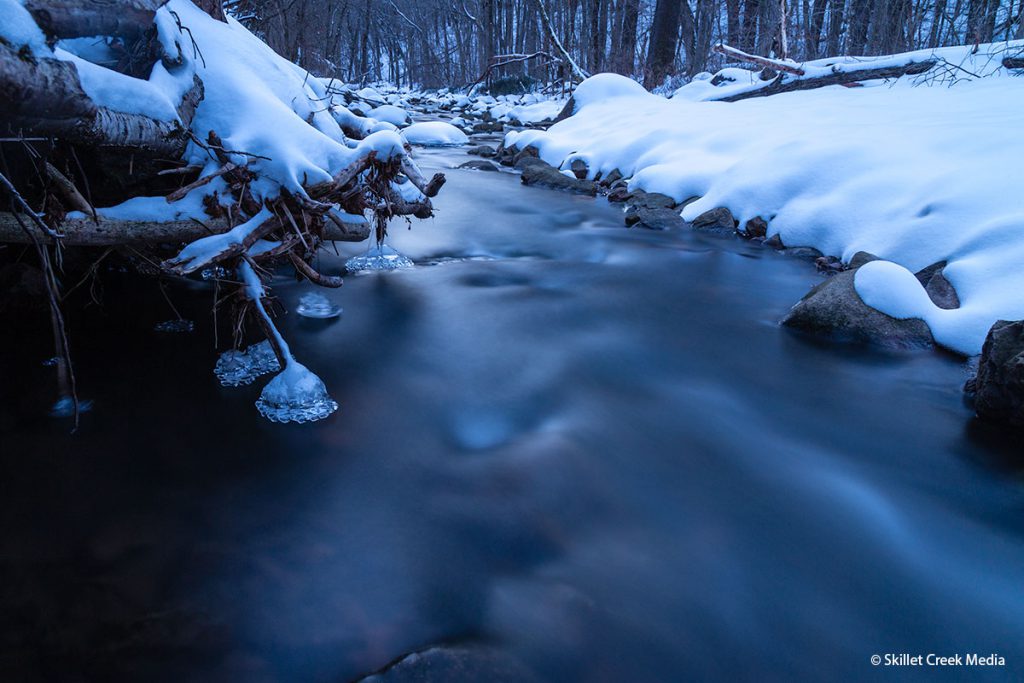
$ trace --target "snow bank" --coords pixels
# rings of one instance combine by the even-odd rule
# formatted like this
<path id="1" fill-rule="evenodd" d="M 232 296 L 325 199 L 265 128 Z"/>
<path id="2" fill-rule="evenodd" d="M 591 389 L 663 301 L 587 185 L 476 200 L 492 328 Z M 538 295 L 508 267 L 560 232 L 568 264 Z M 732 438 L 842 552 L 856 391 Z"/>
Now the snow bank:
<path id="1" fill-rule="evenodd" d="M 1024 319 L 1024 199 L 1017 170 L 1024 155 L 1024 138 L 1019 133 L 1024 110 L 1024 78 L 1008 76 L 990 52 L 998 48 L 1024 48 L 1024 41 L 1008 45 L 986 46 L 972 57 L 967 47 L 935 51 L 943 58 L 975 73 L 987 68 L 992 76 L 929 87 L 911 78 L 864 88 L 829 87 L 731 103 L 695 101 L 678 96 L 668 99 L 640 92 L 638 85 L 620 76 L 602 74 L 582 83 L 574 96 L 577 114 L 545 131 L 512 132 L 505 137 L 506 146 L 536 146 L 544 160 L 565 169 L 575 157 L 588 161 L 591 177 L 617 169 L 630 179 L 630 188 L 665 193 L 679 201 L 700 196 L 681 213 L 687 221 L 712 208 L 727 206 L 742 224 L 758 215 L 770 220 L 769 235 L 779 234 L 786 245 L 813 246 L 847 260 L 862 249 L 914 271 L 944 259 L 950 263 L 943 272 L 956 289 L 962 308 L 938 312 L 917 310 L 922 298 L 907 294 L 891 310 L 915 312 L 929 322 L 939 343 L 967 354 L 979 353 L 988 329 L 996 319 Z M 872 301 L 885 311 L 884 293 L 896 286 L 871 289 Z M 871 275 L 861 277 L 894 279 L 893 271 Z M 700 80 L 695 88 L 714 87 Z M 898 289 L 906 294 L 906 277 Z"/>
<path id="2" fill-rule="evenodd" d="M 394 126 L 404 126 L 409 120 L 409 115 L 404 109 L 390 104 L 386 104 L 375 108 L 369 112 L 369 116 L 379 121 L 388 123 Z"/>
<path id="3" fill-rule="evenodd" d="M 465 133 L 449 123 L 438 121 L 434 122 L 422 122 L 413 124 L 402 131 L 402 135 L 410 144 L 423 145 L 459 145 L 468 143 L 468 138 Z"/>

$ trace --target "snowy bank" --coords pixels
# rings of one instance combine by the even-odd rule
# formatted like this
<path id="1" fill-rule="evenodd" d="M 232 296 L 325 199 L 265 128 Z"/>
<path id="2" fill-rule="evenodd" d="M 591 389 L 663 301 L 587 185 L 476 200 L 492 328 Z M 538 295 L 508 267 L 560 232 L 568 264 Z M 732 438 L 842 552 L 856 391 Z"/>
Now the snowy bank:
<path id="1" fill-rule="evenodd" d="M 949 264 L 943 272 L 959 293 L 961 308 L 937 313 L 927 297 L 905 291 L 914 286 L 904 275 L 877 266 L 868 271 L 871 304 L 898 317 L 919 317 L 929 322 L 937 342 L 965 354 L 979 354 L 987 331 L 996 320 L 1024 318 L 1024 207 L 1017 170 L 1024 155 L 1024 140 L 1019 133 L 1024 107 L 1024 79 L 1010 75 L 991 54 L 994 50 L 1024 50 L 1024 41 L 971 52 L 967 47 L 933 51 L 939 57 L 983 78 L 931 81 L 916 76 L 854 88 L 834 86 L 729 103 L 705 101 L 709 84 L 701 80 L 683 88 L 670 100 L 652 95 L 624 77 L 603 73 L 581 84 L 574 95 L 575 114 L 546 131 L 509 132 L 505 146 L 536 147 L 544 161 L 565 169 L 576 159 L 586 162 L 590 179 L 618 169 L 635 189 L 664 193 L 679 201 L 699 197 L 681 212 L 686 221 L 717 207 L 728 207 L 741 224 L 759 215 L 769 220 L 768 236 L 778 234 L 786 245 L 812 246 L 845 259 L 865 250 L 913 271 L 945 259 Z"/>

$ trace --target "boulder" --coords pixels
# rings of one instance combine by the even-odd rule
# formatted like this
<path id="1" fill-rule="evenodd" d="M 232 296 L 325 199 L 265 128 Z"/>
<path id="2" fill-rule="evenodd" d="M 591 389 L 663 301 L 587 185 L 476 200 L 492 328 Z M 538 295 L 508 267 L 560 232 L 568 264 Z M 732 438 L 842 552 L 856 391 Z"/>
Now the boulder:
<path id="1" fill-rule="evenodd" d="M 1024 321 L 999 321 L 990 329 L 983 347 L 976 378 L 969 385 L 968 390 L 974 390 L 974 407 L 979 417 L 1024 428 Z"/>
<path id="2" fill-rule="evenodd" d="M 785 326 L 806 332 L 824 335 L 843 341 L 862 343 L 891 348 L 923 348 L 933 345 L 933 339 L 928 325 L 921 319 L 896 319 L 866 305 L 857 293 L 854 285 L 856 270 L 849 270 L 839 273 L 816 286 L 795 305 L 781 321 Z"/>
<path id="3" fill-rule="evenodd" d="M 496 150 L 488 145 L 477 145 L 466 150 L 467 154 L 479 156 L 487 158 L 495 157 L 497 153 Z"/>
<path id="4" fill-rule="evenodd" d="M 636 226 L 656 230 L 670 230 L 684 227 L 686 223 L 676 210 L 667 208 L 649 208 L 634 206 L 629 209 L 625 216 L 625 224 L 630 227 Z"/>
<path id="5" fill-rule="evenodd" d="M 779 233 L 777 233 L 764 240 L 763 244 L 767 246 L 777 250 L 781 250 L 785 248 L 784 244 Z"/>
<path id="6" fill-rule="evenodd" d="M 854 270 L 867 263 L 872 261 L 879 260 L 879 258 L 873 254 L 864 251 L 860 251 L 855 253 L 848 264 L 848 270 Z"/>
<path id="7" fill-rule="evenodd" d="M 594 182 L 569 176 L 539 159 L 527 157 L 518 161 L 516 167 L 522 171 L 521 181 L 524 185 L 545 187 L 551 189 L 595 196 L 597 192 L 597 186 Z"/>
<path id="8" fill-rule="evenodd" d="M 482 159 L 477 160 L 470 160 L 458 166 L 459 169 L 465 169 L 487 171 L 492 172 L 499 170 L 499 166 L 490 161 Z"/>
<path id="9" fill-rule="evenodd" d="M 692 223 L 695 229 L 713 231 L 727 231 L 731 233 L 735 230 L 737 223 L 729 209 L 724 207 L 720 207 L 704 212 L 695 218 Z"/>
<path id="10" fill-rule="evenodd" d="M 520 168 L 520 161 L 526 158 L 539 158 L 539 152 L 537 148 L 529 146 L 522 150 L 516 152 L 513 147 L 512 164 L 515 168 Z"/>
<path id="11" fill-rule="evenodd" d="M 659 193 L 651 193 L 640 190 L 635 190 L 629 202 L 631 206 L 638 208 L 649 209 L 670 209 L 676 207 L 676 202 L 672 197 Z"/>

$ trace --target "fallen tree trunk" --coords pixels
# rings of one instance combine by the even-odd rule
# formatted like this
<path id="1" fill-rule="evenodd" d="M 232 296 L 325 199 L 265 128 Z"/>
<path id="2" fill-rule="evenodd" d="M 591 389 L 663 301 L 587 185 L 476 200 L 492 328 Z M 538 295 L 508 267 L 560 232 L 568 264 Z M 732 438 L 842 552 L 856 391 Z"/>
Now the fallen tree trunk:
<path id="1" fill-rule="evenodd" d="M 131 40 L 139 38 L 152 26 L 156 12 L 168 0 L 26 0 L 25 6 L 45 34 L 52 38 L 68 38 L 102 36 L 116 36 Z"/>
<path id="2" fill-rule="evenodd" d="M 714 46 L 713 51 L 735 59 L 742 62 L 757 64 L 776 71 L 784 72 L 799 76 L 804 76 L 806 71 L 791 64 L 779 60 L 766 58 L 750 54 L 723 44 Z"/>
<path id="3" fill-rule="evenodd" d="M 846 85 L 869 80 L 895 78 L 910 75 L 918 75 L 927 72 L 937 64 L 937 60 L 929 60 L 901 65 L 875 68 L 858 68 L 846 69 L 845 65 L 835 64 L 829 73 L 819 76 L 810 76 L 788 80 L 785 74 L 780 74 L 763 86 L 747 91 L 721 97 L 712 97 L 708 100 L 730 102 L 752 98 L 768 96 L 788 92 L 815 89 L 833 85 Z"/>
<path id="4" fill-rule="evenodd" d="M 188 127 L 204 92 L 202 81 L 195 75 L 192 88 L 186 93 L 178 107 L 179 121 L 161 121 L 142 115 L 117 112 L 96 105 L 84 92 L 75 66 L 71 63 L 49 58 L 27 59 L 9 46 L 0 44 L 0 119 L 8 120 L 10 128 L 32 134 L 57 137 L 72 143 L 95 147 L 128 147 L 138 152 L 171 159 L 179 158 L 188 140 Z"/>
<path id="5" fill-rule="evenodd" d="M 96 222 L 89 218 L 64 219 L 61 225 L 64 236 L 59 240 L 63 246 L 89 246 L 146 245 L 191 242 L 210 235 L 226 232 L 229 228 L 226 219 L 212 219 L 203 222 L 188 220 L 164 222 L 100 219 Z M 368 222 L 361 223 L 335 222 L 324 223 L 324 241 L 356 242 L 364 241 L 369 237 L 370 227 Z M 0 212 L 0 243 L 30 244 L 31 240 L 10 212 Z M 41 243 L 52 244 L 53 238 L 43 233 L 27 219 L 22 219 Z"/>

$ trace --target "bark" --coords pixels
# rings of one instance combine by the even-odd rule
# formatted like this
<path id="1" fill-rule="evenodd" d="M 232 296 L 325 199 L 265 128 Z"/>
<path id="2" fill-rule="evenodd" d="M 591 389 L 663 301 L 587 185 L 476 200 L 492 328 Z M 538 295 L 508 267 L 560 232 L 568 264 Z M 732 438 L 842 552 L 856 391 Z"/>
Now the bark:
<path id="1" fill-rule="evenodd" d="M 160 121 L 141 115 L 116 112 L 96 105 L 83 91 L 76 68 L 71 63 L 52 59 L 27 60 L 7 45 L 0 45 L 0 120 L 7 120 L 12 127 L 31 134 L 50 135 L 74 143 L 94 147 L 129 147 L 139 152 L 172 159 L 179 159 L 187 141 L 187 128 L 203 95 L 203 84 L 197 77 L 178 108 L 181 121 Z"/>
<path id="2" fill-rule="evenodd" d="M 766 85 L 758 89 L 720 98 L 716 101 L 730 102 L 800 90 L 814 89 L 832 85 L 846 85 L 868 80 L 895 78 L 907 75 L 918 75 L 926 72 L 936 65 L 936 61 L 924 61 L 889 67 L 844 69 L 839 65 L 833 66 L 833 71 L 825 76 L 805 78 L 787 81 L 782 73 Z"/>
<path id="3" fill-rule="evenodd" d="M 59 240 L 66 246 L 97 246 L 148 245 L 164 243 L 186 243 L 214 234 L 226 232 L 229 228 L 225 219 L 212 219 L 202 222 L 188 220 L 163 222 L 100 219 L 94 222 L 91 218 L 64 219 L 61 228 L 65 236 Z M 324 222 L 324 239 L 328 241 L 359 242 L 369 238 L 369 223 L 346 223 Z M 31 242 L 30 236 L 24 232 L 13 215 L 8 212 L 0 212 L 0 243 L 27 244 Z M 52 244 L 54 240 L 33 225 L 28 226 L 41 243 Z M 29 221 L 22 219 L 27 226 Z"/>
<path id="4" fill-rule="evenodd" d="M 168 0 L 27 0 L 26 7 L 45 34 L 52 38 L 67 38 L 101 36 L 116 36 L 132 39 L 142 36 L 153 24 L 155 12 Z"/>
<path id="5" fill-rule="evenodd" d="M 681 16 L 681 0 L 657 0 L 650 37 L 644 83 L 645 87 L 649 89 L 660 85 L 673 68 L 678 39 Z"/>

